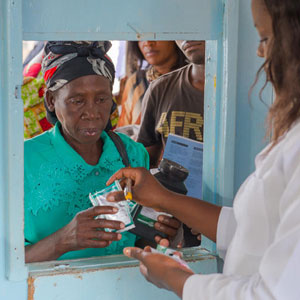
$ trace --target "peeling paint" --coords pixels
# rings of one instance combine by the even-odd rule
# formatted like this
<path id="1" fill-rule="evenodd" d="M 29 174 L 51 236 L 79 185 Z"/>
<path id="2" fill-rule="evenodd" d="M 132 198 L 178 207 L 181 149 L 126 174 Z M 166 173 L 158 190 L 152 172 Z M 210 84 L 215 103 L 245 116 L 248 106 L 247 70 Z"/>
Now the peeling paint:
<path id="1" fill-rule="evenodd" d="M 129 266 L 128 265 L 124 266 L 118 266 L 110 267 L 112 266 L 107 267 L 95 268 L 87 269 L 89 268 L 78 268 L 70 269 L 72 268 L 67 269 L 57 270 L 51 270 L 43 272 L 44 271 L 36 272 L 31 272 L 31 276 L 32 278 L 43 277 L 50 277 L 59 275 L 75 275 L 76 277 L 77 278 L 82 279 L 81 275 L 77 275 L 79 274 L 90 273 L 102 271 L 111 270 L 115 270 L 134 267 L 138 267 L 138 262 L 136 262 L 136 263 Z"/>
<path id="2" fill-rule="evenodd" d="M 34 283 L 35 279 L 32 277 L 28 277 L 27 281 L 28 285 L 28 296 L 27 300 L 33 300 L 34 298 L 35 288 Z"/>

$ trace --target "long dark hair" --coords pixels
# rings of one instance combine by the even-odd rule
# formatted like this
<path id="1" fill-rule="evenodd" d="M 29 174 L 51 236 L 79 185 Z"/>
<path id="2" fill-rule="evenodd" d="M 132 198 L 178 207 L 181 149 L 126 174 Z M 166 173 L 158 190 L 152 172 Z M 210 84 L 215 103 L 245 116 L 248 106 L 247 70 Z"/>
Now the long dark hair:
<path id="1" fill-rule="evenodd" d="M 145 59 L 138 45 L 138 41 L 128 41 L 127 46 L 127 60 L 126 64 L 127 64 L 128 73 L 131 74 L 135 72 L 136 71 L 141 69 L 145 60 Z M 185 66 L 188 62 L 182 51 L 178 48 L 177 44 L 173 41 L 174 43 L 178 58 L 176 63 L 173 67 L 172 65 L 171 71 L 179 68 Z"/>
<path id="2" fill-rule="evenodd" d="M 276 94 L 276 98 L 269 111 L 268 118 L 268 133 L 272 133 L 272 138 L 273 146 L 277 143 L 280 137 L 288 131 L 293 124 L 300 116 L 300 1 L 296 0 L 263 0 L 270 15 L 272 20 L 273 38 L 272 38 L 266 60 L 257 73 L 257 78 L 264 68 L 267 74 L 266 79 L 273 84 Z"/>

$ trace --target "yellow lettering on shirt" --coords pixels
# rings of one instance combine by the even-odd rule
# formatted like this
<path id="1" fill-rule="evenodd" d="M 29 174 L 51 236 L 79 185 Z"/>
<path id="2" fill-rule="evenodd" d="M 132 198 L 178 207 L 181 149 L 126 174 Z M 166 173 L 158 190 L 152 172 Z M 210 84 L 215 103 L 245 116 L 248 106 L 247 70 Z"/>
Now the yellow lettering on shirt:
<path id="1" fill-rule="evenodd" d="M 169 127 L 168 122 L 166 118 L 167 117 L 167 113 L 165 112 L 163 113 L 162 113 L 159 121 L 157 125 L 156 130 L 158 132 L 162 135 L 164 136 L 168 136 L 169 131 Z"/>
<path id="2" fill-rule="evenodd" d="M 181 111 L 172 111 L 170 123 L 170 133 L 176 134 L 175 133 L 175 128 L 177 127 L 181 128 L 183 127 L 183 123 L 185 114 L 185 112 Z M 182 117 L 182 120 L 177 120 L 178 117 Z"/>
<path id="3" fill-rule="evenodd" d="M 195 136 L 198 141 L 203 141 L 203 138 L 201 130 L 204 122 L 201 114 L 181 111 L 172 111 L 170 121 L 170 126 L 167 119 L 167 112 L 162 113 L 159 121 L 156 127 L 156 131 L 165 137 L 168 137 L 168 134 L 171 133 L 176 134 L 176 129 L 182 129 L 182 136 L 189 138 L 191 137 L 191 132 L 193 131 Z"/>
<path id="4" fill-rule="evenodd" d="M 190 135 L 190 130 L 193 130 L 195 134 L 197 140 L 202 141 L 203 139 L 202 134 L 200 128 L 204 127 L 203 126 L 203 118 L 200 114 L 187 112 L 185 115 L 184 125 L 183 130 L 183 136 L 188 138 Z"/>

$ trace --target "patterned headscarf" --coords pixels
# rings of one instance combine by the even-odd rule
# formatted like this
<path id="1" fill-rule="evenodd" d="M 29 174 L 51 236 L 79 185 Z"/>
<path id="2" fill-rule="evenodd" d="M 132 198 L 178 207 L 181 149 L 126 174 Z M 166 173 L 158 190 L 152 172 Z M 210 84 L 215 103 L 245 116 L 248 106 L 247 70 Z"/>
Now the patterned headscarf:
<path id="1" fill-rule="evenodd" d="M 90 41 L 49 41 L 45 46 L 45 56 L 42 63 L 42 69 L 45 82 L 48 90 L 53 91 L 57 90 L 76 78 L 89 75 L 100 75 L 109 79 L 112 87 L 114 81 L 115 73 L 115 68 L 110 58 L 106 54 L 111 47 L 111 43 L 108 41 L 98 41 L 94 42 Z M 45 102 L 45 106 L 47 111 L 47 118 L 50 123 L 54 124 L 58 121 L 55 112 L 50 112 Z M 113 103 L 112 112 L 116 109 L 115 101 Z M 107 128 L 111 128 L 110 122 Z"/>
<path id="2" fill-rule="evenodd" d="M 49 41 L 45 46 L 45 56 L 43 60 L 42 67 L 45 82 L 48 90 L 54 91 L 60 88 L 69 82 L 77 78 L 88 75 L 101 75 L 109 79 L 112 85 L 113 84 L 115 73 L 114 65 L 110 59 L 106 54 L 112 44 L 108 41 L 98 41 L 94 42 L 86 41 L 80 41 L 76 42 L 72 41 Z"/>

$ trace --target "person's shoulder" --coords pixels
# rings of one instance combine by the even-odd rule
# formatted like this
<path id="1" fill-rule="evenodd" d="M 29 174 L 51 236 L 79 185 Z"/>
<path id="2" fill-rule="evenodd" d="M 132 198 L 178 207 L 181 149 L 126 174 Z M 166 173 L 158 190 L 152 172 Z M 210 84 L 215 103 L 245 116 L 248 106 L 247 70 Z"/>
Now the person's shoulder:
<path id="1" fill-rule="evenodd" d="M 187 72 L 190 67 L 190 64 L 189 64 L 180 68 L 165 74 L 160 76 L 160 77 L 151 82 L 150 87 L 153 89 L 165 86 L 165 84 L 170 82 L 173 83 L 175 82 L 184 75 L 186 71 Z"/>
<path id="2" fill-rule="evenodd" d="M 136 83 L 137 79 L 137 70 L 136 72 L 132 73 L 128 78 L 126 82 L 126 84 L 128 84 L 132 85 Z"/>
<path id="3" fill-rule="evenodd" d="M 126 84 L 128 83 L 130 85 L 135 85 L 142 79 L 146 76 L 145 70 L 139 70 L 137 71 L 136 71 L 129 76 L 126 82 Z"/>
<path id="4" fill-rule="evenodd" d="M 134 166 L 141 166 L 148 167 L 149 162 L 149 158 L 148 153 L 146 149 L 143 144 L 140 143 L 135 141 L 123 133 L 115 132 L 121 139 L 124 144 L 125 145 L 128 156 L 132 164 L 132 161 L 134 161 L 139 165 L 132 165 Z M 142 165 L 139 164 L 143 163 L 142 164 Z"/>
<path id="5" fill-rule="evenodd" d="M 283 148 L 283 153 L 285 153 L 287 152 L 291 154 L 291 152 L 296 152 L 299 156 L 300 158 L 300 120 L 299 120 L 294 123 L 294 124 L 286 134 L 283 141 L 282 140 L 283 144 L 282 150 Z"/>
<path id="6" fill-rule="evenodd" d="M 44 151 L 50 147 L 51 145 L 51 137 L 53 129 L 53 128 L 41 134 L 30 139 L 24 141 L 24 155 L 34 155 L 34 153 L 42 151 Z"/>

